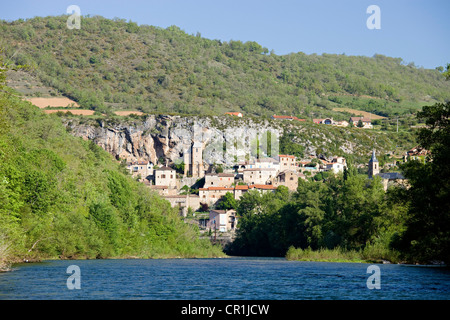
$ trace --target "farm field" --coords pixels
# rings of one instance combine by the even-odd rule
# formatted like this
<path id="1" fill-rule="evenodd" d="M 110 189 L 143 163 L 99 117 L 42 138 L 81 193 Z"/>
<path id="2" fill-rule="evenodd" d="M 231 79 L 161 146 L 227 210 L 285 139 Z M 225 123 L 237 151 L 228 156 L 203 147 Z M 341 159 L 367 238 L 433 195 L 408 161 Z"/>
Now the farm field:
<path id="1" fill-rule="evenodd" d="M 32 98 L 27 98 L 26 100 L 30 102 L 34 105 L 40 108 L 53 107 L 71 107 L 78 108 L 79 106 L 76 102 L 68 98 L 64 97 L 34 97 Z"/>
<path id="2" fill-rule="evenodd" d="M 361 116 L 369 118 L 373 120 L 380 119 L 385 119 L 386 117 L 381 116 L 371 113 L 354 109 L 343 107 L 339 107 L 341 108 L 333 108 L 333 111 L 344 112 L 352 113 L 356 115 L 354 116 Z"/>

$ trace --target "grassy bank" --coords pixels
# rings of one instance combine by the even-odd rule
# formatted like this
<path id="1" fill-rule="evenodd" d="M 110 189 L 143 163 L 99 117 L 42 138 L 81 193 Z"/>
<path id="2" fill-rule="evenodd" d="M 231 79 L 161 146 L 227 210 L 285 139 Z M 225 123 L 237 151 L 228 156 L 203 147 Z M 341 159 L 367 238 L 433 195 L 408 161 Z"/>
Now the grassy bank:
<path id="1" fill-rule="evenodd" d="M 365 263 L 379 263 L 383 261 L 388 261 L 394 263 L 399 263 L 399 258 L 397 253 L 386 249 L 368 246 L 363 250 L 345 250 L 341 248 L 327 249 L 322 248 L 317 250 L 313 250 L 310 248 L 305 249 L 290 247 L 286 254 L 286 259 L 293 261 L 306 261 L 329 262 L 342 262 Z"/>

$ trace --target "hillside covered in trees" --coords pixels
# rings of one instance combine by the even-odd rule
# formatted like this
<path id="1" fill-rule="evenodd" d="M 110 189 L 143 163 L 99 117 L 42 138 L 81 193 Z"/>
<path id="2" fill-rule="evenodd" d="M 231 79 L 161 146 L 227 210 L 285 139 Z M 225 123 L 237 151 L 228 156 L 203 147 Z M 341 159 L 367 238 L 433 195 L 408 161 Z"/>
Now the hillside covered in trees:
<path id="1" fill-rule="evenodd" d="M 37 83 L 52 89 L 51 95 L 66 95 L 79 103 L 81 107 L 104 112 L 116 110 L 137 110 L 149 113 L 175 113 L 220 115 L 228 111 L 241 111 L 248 115 L 263 116 L 283 114 L 309 118 L 331 116 L 344 119 L 349 115 L 332 110 L 337 107 L 355 108 L 386 116 L 390 116 L 414 113 L 423 106 L 450 99 L 450 85 L 439 70 L 429 70 L 404 63 L 401 58 L 392 58 L 377 54 L 372 57 L 337 55 L 338 54 L 308 55 L 300 52 L 287 55 L 278 55 L 255 42 L 209 40 L 198 35 L 189 35 L 175 26 L 164 29 L 158 27 L 143 25 L 121 19 L 108 19 L 98 16 L 82 18 L 81 29 L 69 30 L 66 26 L 67 16 L 52 17 L 38 17 L 10 22 L 0 20 L 1 44 L 6 62 L 31 65 L 31 70 L 15 80 L 16 89 L 28 95 L 37 96 L 33 83 Z"/>

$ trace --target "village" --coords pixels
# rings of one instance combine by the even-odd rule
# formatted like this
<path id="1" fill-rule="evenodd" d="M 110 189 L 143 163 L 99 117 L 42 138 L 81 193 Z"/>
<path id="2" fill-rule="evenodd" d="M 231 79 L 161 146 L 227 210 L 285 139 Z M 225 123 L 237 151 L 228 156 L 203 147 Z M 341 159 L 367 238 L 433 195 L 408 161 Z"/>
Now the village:
<path id="1" fill-rule="evenodd" d="M 216 237 L 217 232 L 223 236 L 232 239 L 237 228 L 238 218 L 234 209 L 222 210 L 217 206 L 227 194 L 237 201 L 247 192 L 254 190 L 262 193 L 273 192 L 280 186 L 284 186 L 290 191 L 296 191 L 300 178 L 306 181 L 321 171 L 335 174 L 343 173 L 347 166 L 346 159 L 340 155 L 328 159 L 322 156 L 310 155 L 303 159 L 298 159 L 295 155 L 279 154 L 274 157 L 265 156 L 237 162 L 232 166 L 223 167 L 211 166 L 205 163 L 203 156 L 205 145 L 200 141 L 192 139 L 190 147 L 184 150 L 182 165 L 176 166 L 167 162 L 163 165 L 160 163 L 154 164 L 149 161 L 127 161 L 127 168 L 130 174 L 170 202 L 171 206 L 178 209 L 180 214 L 188 222 L 197 224 L 202 232 Z M 382 172 L 374 150 L 367 164 L 369 178 L 380 176 L 385 190 L 394 183 L 406 184 L 402 174 L 398 172 Z M 401 160 L 415 159 L 419 156 L 426 156 L 427 151 L 417 147 L 408 151 Z M 362 128 L 369 128 L 371 123 L 362 118 L 357 118 L 353 123 L 364 120 Z M 315 123 L 320 124 L 328 123 L 338 125 L 330 119 L 320 119 Z M 282 119 L 303 121 L 295 117 L 282 118 Z M 233 113 L 232 116 L 242 117 L 242 113 Z M 386 166 L 395 166 L 394 162 Z"/>

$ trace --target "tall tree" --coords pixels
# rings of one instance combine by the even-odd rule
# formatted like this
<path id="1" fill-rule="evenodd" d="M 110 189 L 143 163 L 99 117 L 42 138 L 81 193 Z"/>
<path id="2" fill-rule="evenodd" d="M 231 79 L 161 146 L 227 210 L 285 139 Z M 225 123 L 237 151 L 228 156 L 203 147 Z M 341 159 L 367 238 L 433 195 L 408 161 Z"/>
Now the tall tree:
<path id="1" fill-rule="evenodd" d="M 432 106 L 426 106 L 417 116 L 424 120 L 427 126 L 418 132 L 418 141 L 422 147 L 432 152 L 425 163 L 417 161 L 408 162 L 403 166 L 404 173 L 409 182 L 410 188 L 402 192 L 409 207 L 405 225 L 406 229 L 393 243 L 395 247 L 405 252 L 408 257 L 419 262 L 428 262 L 432 260 L 440 260 L 450 264 L 450 128 L 450 101 L 445 104 L 439 103 Z"/>

